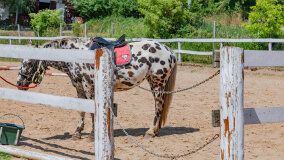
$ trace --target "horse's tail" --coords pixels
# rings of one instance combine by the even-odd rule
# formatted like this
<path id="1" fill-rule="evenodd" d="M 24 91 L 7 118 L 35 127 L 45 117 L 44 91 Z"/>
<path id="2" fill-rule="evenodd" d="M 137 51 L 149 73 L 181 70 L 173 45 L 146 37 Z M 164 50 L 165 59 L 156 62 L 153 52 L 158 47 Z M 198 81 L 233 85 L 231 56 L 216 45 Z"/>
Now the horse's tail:
<path id="1" fill-rule="evenodd" d="M 164 102 L 163 107 L 163 109 L 161 117 L 161 124 L 162 126 L 166 123 L 167 117 L 169 110 L 170 105 L 172 100 L 173 94 L 173 93 L 169 94 L 164 94 L 163 97 Z M 165 91 L 173 91 L 175 86 L 176 75 L 177 71 L 177 65 L 176 63 L 170 75 L 165 87 Z"/>

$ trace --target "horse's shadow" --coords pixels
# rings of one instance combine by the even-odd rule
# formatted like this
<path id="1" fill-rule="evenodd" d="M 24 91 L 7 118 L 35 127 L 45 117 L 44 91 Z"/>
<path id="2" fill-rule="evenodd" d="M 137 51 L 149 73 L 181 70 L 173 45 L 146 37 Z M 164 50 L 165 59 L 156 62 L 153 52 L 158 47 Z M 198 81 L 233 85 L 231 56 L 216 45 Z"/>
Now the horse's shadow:
<path id="1" fill-rule="evenodd" d="M 159 130 L 159 134 L 158 135 L 159 137 L 163 136 L 167 136 L 176 134 L 180 135 L 181 134 L 185 134 L 189 133 L 198 132 L 199 130 L 198 128 L 182 127 L 164 127 Z M 144 136 L 146 132 L 149 128 L 129 128 L 127 129 L 124 130 L 130 135 L 133 136 Z M 114 137 L 125 136 L 126 136 L 122 129 L 118 129 L 114 130 Z"/>

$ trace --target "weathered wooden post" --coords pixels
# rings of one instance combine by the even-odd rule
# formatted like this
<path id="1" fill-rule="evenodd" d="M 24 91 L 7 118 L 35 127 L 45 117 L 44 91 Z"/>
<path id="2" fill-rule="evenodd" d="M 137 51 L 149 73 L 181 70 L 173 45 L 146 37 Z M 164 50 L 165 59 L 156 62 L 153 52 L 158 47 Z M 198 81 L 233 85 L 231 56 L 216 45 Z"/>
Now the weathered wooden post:
<path id="1" fill-rule="evenodd" d="M 221 139 L 220 143 L 221 155 L 220 155 L 222 160 L 244 160 L 244 122 L 243 101 L 244 79 L 244 51 L 242 48 L 232 47 L 222 47 L 220 55 L 220 95 L 219 99 L 220 107 L 220 111 L 221 135 Z"/>
<path id="2" fill-rule="evenodd" d="M 113 62 L 113 56 L 110 50 L 105 48 L 103 49 L 95 49 L 95 72 L 94 76 L 95 82 L 95 136 L 95 159 L 100 160 L 110 160 L 114 159 L 114 143 L 113 134 L 114 136 L 113 129 L 113 118 L 109 108 L 111 106 L 113 106 L 113 86 L 114 74 L 112 62 Z"/>

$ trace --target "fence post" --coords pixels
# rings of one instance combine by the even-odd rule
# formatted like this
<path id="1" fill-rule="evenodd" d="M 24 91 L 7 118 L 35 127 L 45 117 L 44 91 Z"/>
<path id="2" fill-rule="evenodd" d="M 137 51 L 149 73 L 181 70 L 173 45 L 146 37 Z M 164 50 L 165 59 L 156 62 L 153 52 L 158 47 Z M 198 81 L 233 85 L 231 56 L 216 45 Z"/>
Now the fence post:
<path id="1" fill-rule="evenodd" d="M 39 25 L 37 25 L 37 36 L 40 37 L 39 29 Z"/>
<path id="2" fill-rule="evenodd" d="M 109 108 L 110 106 L 113 107 L 113 87 L 114 73 L 112 64 L 113 60 L 112 53 L 109 49 L 96 49 L 95 52 L 95 72 L 94 76 L 95 82 L 95 122 L 95 159 L 100 160 L 114 160 L 114 140 L 113 135 L 114 137 L 113 126 L 113 118 Z"/>
<path id="3" fill-rule="evenodd" d="M 219 94 L 220 113 L 221 133 L 220 148 L 221 152 L 220 156 L 222 160 L 244 160 L 244 115 L 243 110 L 244 76 L 244 51 L 242 48 L 234 47 L 222 47 L 220 54 L 220 96 Z"/>
<path id="4" fill-rule="evenodd" d="M 18 23 L 18 37 L 21 37 L 20 32 L 20 25 Z M 21 39 L 17 40 L 20 42 L 18 43 L 21 43 Z"/>
<path id="5" fill-rule="evenodd" d="M 213 37 L 215 40 L 216 36 L 216 21 L 214 21 L 213 28 Z M 213 51 L 215 49 L 215 45 L 213 41 Z"/>
<path id="6" fill-rule="evenodd" d="M 181 62 L 181 43 L 182 42 L 178 41 L 178 61 Z"/>
<path id="7" fill-rule="evenodd" d="M 87 39 L 87 23 L 85 23 L 85 39 Z"/>
<path id="8" fill-rule="evenodd" d="M 60 23 L 60 38 L 62 35 L 62 23 Z"/>
<path id="9" fill-rule="evenodd" d="M 114 23 L 111 23 L 111 37 L 113 37 L 114 33 Z"/>
<path id="10" fill-rule="evenodd" d="M 268 46 L 268 50 L 271 51 L 272 51 L 272 42 L 269 42 Z"/>
<path id="11" fill-rule="evenodd" d="M 9 45 L 12 45 L 12 41 L 13 40 L 9 39 Z"/>

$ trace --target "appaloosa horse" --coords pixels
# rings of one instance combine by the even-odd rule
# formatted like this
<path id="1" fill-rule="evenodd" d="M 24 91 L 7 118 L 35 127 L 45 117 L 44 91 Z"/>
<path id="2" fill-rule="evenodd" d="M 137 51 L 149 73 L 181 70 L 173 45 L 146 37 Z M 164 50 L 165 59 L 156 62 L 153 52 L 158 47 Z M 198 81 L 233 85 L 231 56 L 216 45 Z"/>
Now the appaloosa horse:
<path id="1" fill-rule="evenodd" d="M 140 42 L 129 43 L 130 48 L 132 55 L 132 62 L 123 66 L 118 66 L 120 72 L 114 74 L 114 91 L 125 91 L 135 87 L 135 86 L 124 78 L 121 74 L 127 77 L 131 80 L 139 84 L 145 79 L 148 81 L 152 90 L 165 91 L 170 91 L 174 90 L 177 66 L 174 52 L 168 47 L 161 43 L 149 40 L 145 40 Z M 90 99 L 94 99 L 94 69 L 92 64 L 84 63 L 71 63 L 67 62 L 45 61 L 34 60 L 28 59 L 24 59 L 17 79 L 17 85 L 25 87 L 29 86 L 32 82 L 32 77 L 38 71 L 41 73 L 49 66 L 57 69 L 67 74 L 71 80 L 72 84 L 76 89 L 78 98 Z M 153 93 L 155 104 L 155 116 L 152 125 L 145 135 L 148 136 L 153 136 L 157 135 L 159 130 L 165 123 L 173 94 Z M 88 50 L 92 42 L 91 39 L 86 40 L 78 38 L 71 38 L 69 39 L 64 39 L 45 43 L 42 48 L 78 49 L 84 50 Z M 84 127 L 85 112 L 80 112 L 80 117 L 79 122 L 73 137 L 75 139 L 81 138 L 81 132 Z M 93 127 L 89 136 L 90 140 L 94 138 L 94 114 L 91 114 L 92 118 Z"/>

